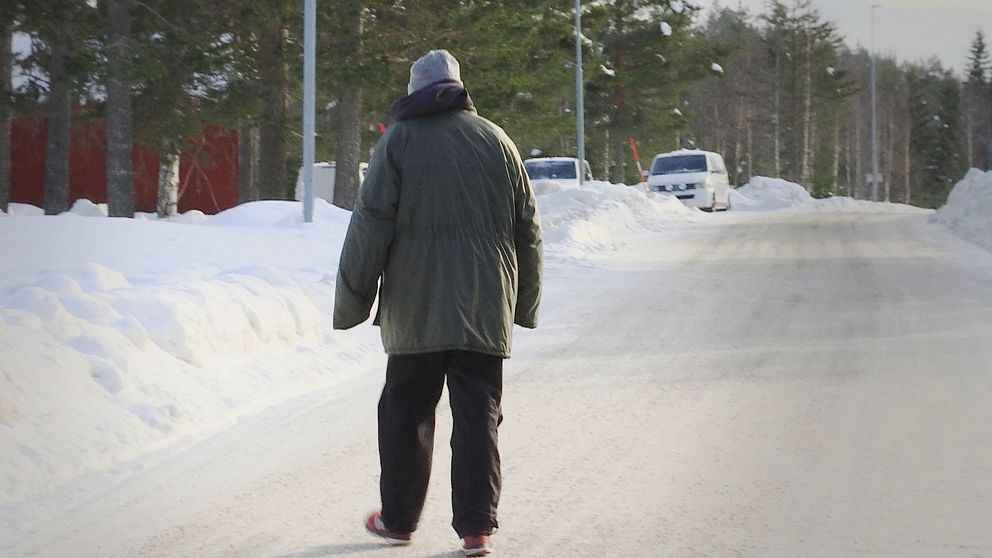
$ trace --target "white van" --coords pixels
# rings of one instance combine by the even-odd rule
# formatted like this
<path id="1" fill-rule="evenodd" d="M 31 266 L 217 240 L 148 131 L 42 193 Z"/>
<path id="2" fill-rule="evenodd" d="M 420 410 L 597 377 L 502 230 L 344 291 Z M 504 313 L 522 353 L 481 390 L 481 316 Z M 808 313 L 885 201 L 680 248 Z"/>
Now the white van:
<path id="1" fill-rule="evenodd" d="M 336 169 L 336 161 L 328 162 L 315 162 L 313 166 L 313 192 L 314 198 L 321 198 L 330 203 L 333 203 Z M 297 179 L 295 190 L 295 197 L 296 201 L 301 201 L 303 196 L 303 167 L 301 167 Z M 368 163 L 364 162 L 360 162 L 359 167 L 359 184 L 363 181 L 368 168 Z"/>
<path id="2" fill-rule="evenodd" d="M 562 182 L 578 184 L 579 180 L 579 172 L 583 172 L 583 182 L 593 181 L 591 170 L 587 161 L 582 161 L 581 167 L 579 158 L 569 157 L 547 157 L 545 158 L 531 158 L 524 161 L 526 171 L 531 181 L 542 180 L 553 180 Z"/>
<path id="3" fill-rule="evenodd" d="M 713 152 L 698 150 L 681 150 L 656 155 L 652 162 L 648 179 L 648 187 L 654 191 L 671 193 L 688 206 L 710 211 L 730 209 L 730 188 L 727 171 L 722 156 Z"/>

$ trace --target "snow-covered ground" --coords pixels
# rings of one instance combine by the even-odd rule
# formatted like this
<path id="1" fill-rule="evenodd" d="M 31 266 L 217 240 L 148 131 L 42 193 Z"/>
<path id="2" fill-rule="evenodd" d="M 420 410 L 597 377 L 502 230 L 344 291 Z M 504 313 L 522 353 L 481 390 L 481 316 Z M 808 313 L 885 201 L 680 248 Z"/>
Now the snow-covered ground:
<path id="1" fill-rule="evenodd" d="M 196 212 L 163 222 L 145 214 L 138 219 L 107 219 L 99 206 L 79 201 L 68 214 L 47 218 L 36 208 L 14 204 L 0 220 L 0 370 L 0 510 L 13 510 L 96 471 L 116 483 L 140 474 L 139 458 L 156 450 L 194 442 L 289 399 L 314 392 L 332 390 L 356 378 L 381 373 L 383 358 L 376 329 L 367 324 L 348 332 L 333 332 L 330 321 L 337 261 L 349 214 L 318 200 L 314 224 L 303 223 L 298 202 L 254 202 L 211 217 Z M 588 298 L 589 293 L 628 288 L 622 275 L 586 273 L 602 261 L 623 262 L 638 270 L 641 247 L 712 232 L 706 226 L 727 221 L 740 211 L 776 213 L 921 213 L 925 211 L 895 204 L 875 204 L 843 198 L 813 200 L 801 187 L 778 180 L 759 178 L 733 192 L 733 212 L 711 215 L 686 207 L 670 196 L 599 182 L 578 188 L 553 183 L 535 185 L 542 213 L 549 269 L 569 280 L 555 280 L 547 299 L 559 305 Z M 930 219 L 986 247 L 992 246 L 987 214 L 992 205 L 992 173 L 971 172 L 956 188 L 947 205 Z M 543 327 L 527 334 L 531 346 L 556 346 L 583 327 L 582 322 Z M 615 346 L 613 350 L 637 353 L 644 348 Z M 700 320 L 720 319 L 715 315 L 699 315 Z M 711 279 L 722 285 L 728 280 L 715 276 Z M 695 296 L 688 284 L 683 295 Z M 609 319 L 622 321 L 623 311 Z"/>
<path id="2" fill-rule="evenodd" d="M 154 449 L 204 435 L 260 408 L 368 371 L 382 360 L 376 329 L 343 335 L 330 329 L 336 268 L 350 213 L 317 199 L 315 223 L 303 224 L 299 202 L 254 202 L 209 217 L 194 211 L 164 222 L 145 214 L 136 219 L 107 219 L 106 209 L 80 199 L 67 214 L 46 218 L 38 208 L 13 203 L 9 218 L 0 218 L 0 253 L 9 255 L 0 265 L 0 503 L 15 501 L 71 480 L 87 472 L 111 469 Z M 596 183 L 585 188 L 561 187 L 540 196 L 549 256 L 573 261 L 620 250 L 631 238 L 698 219 L 700 214 L 669 197 L 649 196 L 625 186 Z"/>

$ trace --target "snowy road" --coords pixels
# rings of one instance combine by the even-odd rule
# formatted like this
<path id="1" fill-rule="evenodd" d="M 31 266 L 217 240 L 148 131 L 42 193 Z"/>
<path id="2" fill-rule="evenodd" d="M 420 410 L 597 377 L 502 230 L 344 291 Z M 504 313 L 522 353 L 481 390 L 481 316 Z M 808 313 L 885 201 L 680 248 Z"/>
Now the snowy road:
<path id="1" fill-rule="evenodd" d="M 508 361 L 501 438 L 505 474 L 500 533 L 494 538 L 500 556 L 831 557 L 992 557 L 992 335 L 992 256 L 925 224 L 922 216 L 831 214 L 728 214 L 665 238 L 654 236 L 624 253 L 583 268 L 551 263 L 540 335 L 518 330 L 514 358 Z M 144 469 L 121 482 L 103 484 L 93 478 L 18 507 L 0 510 L 0 555 L 22 557 L 194 557 L 316 558 L 326 556 L 457 556 L 457 541 L 448 524 L 448 414 L 441 408 L 433 483 L 419 533 L 410 549 L 385 549 L 362 532 L 361 519 L 378 502 L 374 415 L 382 371 L 374 370 L 329 393 L 315 393 L 261 413 L 193 446 L 152 456 L 135 465 Z"/>

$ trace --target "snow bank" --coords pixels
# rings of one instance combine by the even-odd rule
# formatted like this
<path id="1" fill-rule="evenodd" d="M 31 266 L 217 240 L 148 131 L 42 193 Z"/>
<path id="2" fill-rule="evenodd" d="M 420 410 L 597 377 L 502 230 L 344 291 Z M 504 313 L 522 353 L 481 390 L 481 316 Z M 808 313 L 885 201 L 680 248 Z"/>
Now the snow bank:
<path id="1" fill-rule="evenodd" d="M 960 182 L 954 186 L 945 205 L 936 211 L 930 219 L 932 223 L 945 226 L 957 235 L 980 245 L 992 251 L 992 199 L 992 171 L 984 172 L 977 169 L 971 169 Z"/>
<path id="2" fill-rule="evenodd" d="M 581 187 L 571 187 L 539 195 L 545 249 L 548 255 L 572 259 L 585 258 L 594 253 L 616 251 L 628 245 L 632 239 L 647 233 L 664 231 L 674 223 L 692 222 L 700 219 L 700 212 L 689 208 L 672 196 L 650 193 L 635 187 L 592 181 Z"/>
<path id="3" fill-rule="evenodd" d="M 109 213 L 107 204 L 95 204 L 87 199 L 78 199 L 73 204 L 70 210 L 62 215 L 73 215 L 85 217 L 107 217 Z"/>
<path id="4" fill-rule="evenodd" d="M 37 216 L 44 215 L 44 210 L 33 205 L 20 203 L 9 203 L 6 215 L 0 210 L 0 216 L 21 217 Z"/>
<path id="5" fill-rule="evenodd" d="M 865 200 L 857 200 L 850 197 L 836 196 L 820 199 L 813 198 L 806 189 L 798 184 L 781 179 L 765 177 L 753 177 L 750 182 L 736 189 L 731 192 L 731 205 L 735 211 L 781 211 L 804 212 L 847 213 L 912 213 L 929 211 L 909 205 L 886 202 L 873 202 Z"/>
<path id="6" fill-rule="evenodd" d="M 106 209 L 82 200 L 63 216 L 45 217 L 39 208 L 11 203 L 10 217 L 0 220 L 0 274 L 0 504 L 16 501 L 98 470 L 129 475 L 124 463 L 156 449 L 199 437 L 245 415 L 313 389 L 333 387 L 352 375 L 379 369 L 383 358 L 378 330 L 368 323 L 350 332 L 335 332 L 330 325 L 337 263 L 351 213 L 317 199 L 314 224 L 303 223 L 300 202 L 264 201 L 241 205 L 211 217 L 195 211 L 163 221 L 145 213 L 134 219 L 106 219 Z M 698 218 L 702 214 L 669 197 L 600 181 L 581 186 L 554 182 L 538 187 L 548 258 L 571 260 L 620 249 L 635 237 Z"/>
<path id="7" fill-rule="evenodd" d="M 93 204 L 77 203 L 72 211 L 61 216 L 0 219 L 0 250 L 13 256 L 0 261 L 0 502 L 16 500 L 95 470 L 108 470 L 129 459 L 222 426 L 241 415 L 357 373 L 378 361 L 376 332 L 343 338 L 324 323 L 331 311 L 336 263 L 349 213 L 325 204 L 317 204 L 317 223 L 303 225 L 298 202 L 258 202 L 210 218 L 197 211 L 171 221 L 83 218 L 78 215 L 97 216 Z"/>

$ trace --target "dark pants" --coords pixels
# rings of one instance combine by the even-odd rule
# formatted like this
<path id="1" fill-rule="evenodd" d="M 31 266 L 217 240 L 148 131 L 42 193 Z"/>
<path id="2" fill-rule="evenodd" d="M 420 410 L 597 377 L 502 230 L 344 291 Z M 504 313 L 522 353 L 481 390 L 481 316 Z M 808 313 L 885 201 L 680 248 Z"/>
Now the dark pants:
<path id="1" fill-rule="evenodd" d="M 467 351 L 445 351 L 432 353 L 389 356 L 386 381 L 378 407 L 379 445 L 381 471 L 380 484 L 383 522 L 391 530 L 412 532 L 416 529 L 424 504 L 431 470 L 436 408 L 446 377 L 453 420 L 451 478 L 453 526 L 459 537 L 493 534 L 497 526 L 496 512 L 501 485 L 497 430 L 501 421 L 502 357 Z"/>

